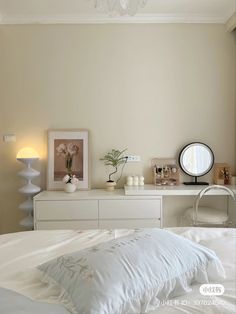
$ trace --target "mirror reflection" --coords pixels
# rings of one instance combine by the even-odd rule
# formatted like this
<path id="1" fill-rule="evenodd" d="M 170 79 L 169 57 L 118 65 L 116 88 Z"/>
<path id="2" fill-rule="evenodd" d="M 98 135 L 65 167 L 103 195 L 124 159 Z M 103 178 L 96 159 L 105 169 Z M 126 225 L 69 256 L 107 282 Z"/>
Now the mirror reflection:
<path id="1" fill-rule="evenodd" d="M 210 151 L 204 146 L 197 145 L 193 145 L 193 146 L 187 148 L 183 155 L 183 159 L 182 160 L 183 166 L 189 173 L 190 174 L 194 176 L 198 176 L 205 173 L 211 167 L 212 163 L 212 156 Z"/>

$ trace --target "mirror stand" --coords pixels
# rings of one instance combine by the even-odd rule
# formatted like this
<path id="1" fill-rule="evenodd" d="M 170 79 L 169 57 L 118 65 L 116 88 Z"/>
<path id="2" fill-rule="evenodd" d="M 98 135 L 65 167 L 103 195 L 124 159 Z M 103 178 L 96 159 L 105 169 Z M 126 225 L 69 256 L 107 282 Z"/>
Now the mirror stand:
<path id="1" fill-rule="evenodd" d="M 197 180 L 198 176 L 197 178 L 196 176 L 192 178 L 194 178 L 194 181 L 190 182 L 183 182 L 184 185 L 209 185 L 209 183 L 207 182 L 198 182 Z"/>

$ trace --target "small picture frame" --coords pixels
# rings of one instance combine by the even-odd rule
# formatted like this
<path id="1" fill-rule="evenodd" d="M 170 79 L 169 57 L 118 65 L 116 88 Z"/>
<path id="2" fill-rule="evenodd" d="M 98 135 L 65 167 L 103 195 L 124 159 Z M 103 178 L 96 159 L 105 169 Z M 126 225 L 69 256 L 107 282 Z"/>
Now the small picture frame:
<path id="1" fill-rule="evenodd" d="M 232 177 L 231 170 L 230 166 L 226 163 L 215 163 L 214 166 L 214 173 L 213 180 L 214 184 L 225 185 L 231 185 L 231 181 Z"/>
<path id="2" fill-rule="evenodd" d="M 62 180 L 65 175 L 68 174 L 68 170 L 79 179 L 78 187 L 79 191 L 81 189 L 86 190 L 90 188 L 89 171 L 89 134 L 88 130 L 83 129 L 79 129 L 71 130 L 65 129 L 67 130 L 48 130 L 48 156 L 47 179 L 47 190 L 63 190 L 64 184 Z"/>

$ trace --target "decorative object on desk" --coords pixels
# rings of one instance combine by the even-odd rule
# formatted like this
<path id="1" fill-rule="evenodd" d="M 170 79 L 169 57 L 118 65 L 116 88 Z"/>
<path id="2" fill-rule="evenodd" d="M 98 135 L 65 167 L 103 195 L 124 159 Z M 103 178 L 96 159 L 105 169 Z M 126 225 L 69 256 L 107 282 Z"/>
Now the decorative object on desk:
<path id="1" fill-rule="evenodd" d="M 139 176 L 139 186 L 144 186 L 144 177 L 143 176 Z"/>
<path id="2" fill-rule="evenodd" d="M 76 191 L 78 183 L 79 183 L 79 180 L 75 177 L 77 176 L 70 174 L 66 174 L 68 175 L 64 176 L 62 181 L 64 182 L 64 191 L 68 193 L 72 193 Z"/>
<path id="3" fill-rule="evenodd" d="M 143 176 L 139 176 L 135 175 L 137 176 L 128 176 L 126 181 L 126 185 L 129 186 L 144 186 L 144 178 Z"/>
<path id="4" fill-rule="evenodd" d="M 213 180 L 214 184 L 229 185 L 231 184 L 231 180 L 232 178 L 231 174 L 231 170 L 230 166 L 226 163 L 215 163 L 214 166 L 214 171 Z"/>
<path id="5" fill-rule="evenodd" d="M 65 175 L 74 175 L 79 180 L 78 185 L 78 189 L 89 189 L 89 134 L 88 130 L 77 129 L 79 130 L 48 130 L 48 163 L 47 182 L 47 186 L 48 190 L 61 190 L 64 188 L 64 184 L 62 180 Z"/>
<path id="6" fill-rule="evenodd" d="M 101 0 L 93 0 L 94 2 L 95 8 L 102 12 L 106 13 L 112 16 L 117 14 L 122 15 L 131 15 L 131 16 L 135 15 L 139 8 L 139 7 L 142 8 L 146 5 L 147 1 L 148 0 L 105 0 L 107 1 Z"/>
<path id="7" fill-rule="evenodd" d="M 37 186 L 31 183 L 32 180 L 40 175 L 40 172 L 35 170 L 36 169 L 31 168 L 31 164 L 39 159 L 37 152 L 33 149 L 29 147 L 27 147 L 20 150 L 17 155 L 17 160 L 25 164 L 26 168 L 25 168 L 17 174 L 23 178 L 27 180 L 27 184 L 21 188 L 20 187 L 19 192 L 26 195 L 27 196 L 27 200 L 21 204 L 20 203 L 19 209 L 23 210 L 27 215 L 25 218 L 20 221 L 20 225 L 28 229 L 33 229 L 34 224 L 33 219 L 33 196 L 37 194 L 41 189 Z"/>
<path id="8" fill-rule="evenodd" d="M 133 177 L 133 184 L 134 186 L 138 186 L 139 184 L 139 177 L 137 175 Z"/>
<path id="9" fill-rule="evenodd" d="M 123 171 L 124 167 L 127 162 L 127 158 L 129 157 L 123 155 L 126 150 L 127 149 L 122 150 L 122 151 L 114 149 L 112 149 L 111 152 L 106 153 L 104 157 L 99 160 L 105 161 L 104 162 L 104 163 L 107 167 L 108 166 L 114 167 L 113 168 L 112 172 L 109 173 L 109 177 L 107 183 L 106 181 L 106 186 L 108 191 L 113 191 L 117 183 L 120 179 L 123 173 Z M 116 181 L 112 180 L 112 176 L 115 175 L 118 171 L 118 170 L 121 165 L 123 165 L 121 171 L 121 173 L 119 177 Z"/>
<path id="10" fill-rule="evenodd" d="M 212 168 L 214 164 L 214 156 L 213 152 L 209 146 L 203 143 L 199 142 L 193 142 L 183 147 L 179 155 L 179 163 L 181 168 L 185 173 L 194 178 L 194 182 L 184 182 L 185 185 L 207 185 L 210 183 L 204 182 L 197 182 L 197 178 L 207 174 Z"/>
<path id="11" fill-rule="evenodd" d="M 109 191 L 114 191 L 115 187 L 117 183 L 114 181 L 107 181 L 106 184 L 106 190 Z"/>
<path id="12" fill-rule="evenodd" d="M 164 185 L 171 186 L 178 185 L 179 183 L 179 168 L 176 163 L 176 159 L 162 158 L 153 158 L 151 162 L 153 170 L 154 176 L 154 184 L 160 186 L 166 186 Z"/>
<path id="13" fill-rule="evenodd" d="M 128 176 L 126 181 L 126 185 L 129 186 L 133 186 L 133 176 Z"/>

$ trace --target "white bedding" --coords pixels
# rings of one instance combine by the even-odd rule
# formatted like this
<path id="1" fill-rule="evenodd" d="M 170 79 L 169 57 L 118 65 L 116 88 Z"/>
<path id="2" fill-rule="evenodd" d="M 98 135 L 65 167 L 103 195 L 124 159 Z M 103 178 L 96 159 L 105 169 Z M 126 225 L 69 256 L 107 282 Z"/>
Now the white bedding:
<path id="1" fill-rule="evenodd" d="M 36 231 L 2 235 L 0 237 L 0 287 L 8 288 L 25 295 L 33 299 L 53 303 L 59 303 L 63 302 L 69 310 L 73 313 L 73 306 L 65 299 L 63 299 L 60 288 L 56 285 L 47 285 L 42 283 L 39 279 L 39 274 L 36 266 L 58 256 L 92 246 L 96 244 L 129 234 L 133 230 L 101 230 L 79 231 L 62 231 Z M 230 229 L 186 228 L 173 228 L 168 229 L 189 239 L 200 243 L 214 250 L 222 262 L 226 272 L 226 278 L 223 283 L 225 290 L 223 296 L 213 297 L 202 296 L 199 292 L 199 285 L 194 286 L 193 292 L 181 297 L 176 298 L 171 300 L 169 305 L 164 305 L 151 314 L 204 313 L 236 313 L 236 229 Z"/>

